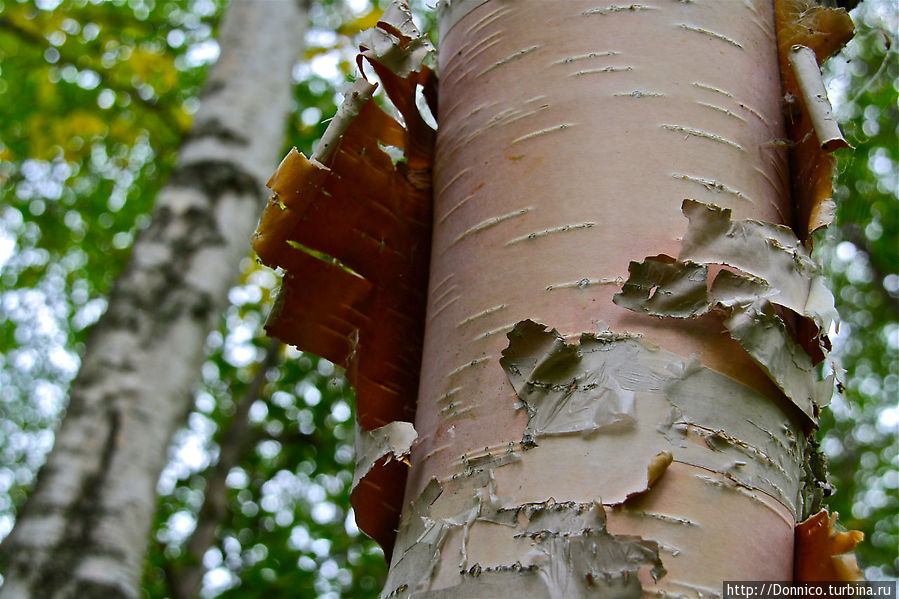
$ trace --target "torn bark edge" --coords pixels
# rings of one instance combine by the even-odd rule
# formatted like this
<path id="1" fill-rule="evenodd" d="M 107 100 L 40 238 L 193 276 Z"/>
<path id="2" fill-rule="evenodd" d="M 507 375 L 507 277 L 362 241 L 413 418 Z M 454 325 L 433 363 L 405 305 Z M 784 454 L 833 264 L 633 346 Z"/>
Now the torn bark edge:
<path id="1" fill-rule="evenodd" d="M 409 402 L 413 406 L 419 368 L 400 356 L 397 361 L 362 372 L 356 355 L 362 328 L 379 335 L 390 333 L 389 326 L 407 327 L 378 317 L 378 310 L 391 310 L 409 321 L 416 312 L 394 298 L 399 288 L 411 298 L 418 297 L 411 285 L 420 270 L 407 263 L 413 254 L 424 256 L 423 282 L 427 281 L 428 240 L 416 237 L 419 221 L 430 226 L 430 194 L 434 131 L 424 122 L 414 102 L 418 85 L 436 116 L 436 75 L 421 63 L 433 49 L 429 41 L 415 29 L 407 3 L 395 2 L 384 14 L 376 27 L 363 34 L 359 58 L 365 57 L 378 74 L 388 95 L 405 119 L 404 128 L 373 105 L 372 95 L 377 86 L 361 78 L 355 82 L 332 120 L 309 161 L 292 149 L 268 183 L 275 193 L 262 216 L 253 247 L 267 265 L 285 267 L 284 283 L 265 328 L 273 335 L 349 367 L 348 374 L 357 390 L 357 401 L 362 402 L 363 390 L 387 393 L 390 398 L 411 388 Z M 295 237 L 294 230 L 308 218 L 320 219 L 324 211 L 319 204 L 308 215 L 305 211 L 316 203 L 316 195 L 328 201 L 335 186 L 351 200 L 366 190 L 348 184 L 354 172 L 336 172 L 364 165 L 381 170 L 378 183 L 391 182 L 402 187 L 390 200 L 417 201 L 426 196 L 429 205 L 423 216 L 418 209 L 392 214 L 405 205 L 377 207 L 409 222 L 391 234 L 410 237 L 387 252 L 409 251 L 398 259 L 393 257 L 364 278 L 349 269 L 357 267 L 330 260 L 329 251 Z M 358 434 L 359 460 L 351 496 L 359 528 L 380 543 L 389 562 L 399 519 L 408 467 L 408 456 L 415 434 L 411 423 L 394 421 L 385 426 Z M 403 147 L 406 160 L 383 172 L 392 162 L 375 147 L 363 160 L 366 144 L 372 146 L 371 134 L 379 144 Z M 357 147 L 348 161 L 339 148 L 363 111 L 367 120 L 353 141 Z M 391 414 L 375 409 L 367 424 L 412 416 L 406 408 Z M 393 345 L 379 342 L 366 364 L 386 363 L 385 350 Z M 369 378 L 372 371 L 380 378 L 391 369 L 404 373 L 399 381 Z M 302 300 L 308 285 L 327 290 Z M 423 329 L 425 289 L 421 289 L 421 324 Z M 405 330 L 395 330 L 393 337 L 411 339 Z M 407 342 L 420 360 L 420 349 L 413 340 Z M 295 296 L 292 310 L 285 310 L 291 295 Z M 394 284 L 397 275 L 406 286 Z M 373 195 L 370 203 L 383 201 Z M 363 205 L 355 215 L 365 214 Z M 374 318 L 381 324 L 369 326 Z M 390 296 L 381 287 L 388 285 Z"/>
<path id="2" fill-rule="evenodd" d="M 673 461 L 673 456 L 671 452 L 663 451 L 655 455 L 648 467 L 648 475 L 647 490 L 651 489 L 662 476 Z"/>
<path id="3" fill-rule="evenodd" d="M 391 3 L 375 27 L 364 33 L 360 45 L 360 57 L 365 56 L 382 80 L 386 90 L 405 119 L 405 177 L 415 187 L 421 186 L 430 189 L 433 146 L 433 132 L 421 116 L 415 104 L 416 88 L 421 85 L 427 100 L 432 100 L 432 114 L 437 115 L 435 75 L 423 62 L 435 50 L 429 40 L 416 29 L 408 3 L 404 0 Z M 406 422 L 393 422 L 367 433 L 361 431 L 357 435 L 357 468 L 368 466 L 368 461 L 375 457 L 364 474 L 355 474 L 350 500 L 356 515 L 357 525 L 381 546 L 389 564 L 402 509 L 411 448 L 417 436 L 413 424 Z M 419 140 L 424 138 L 431 141 L 423 147 Z M 380 509 L 370 509 L 374 505 L 380 505 Z"/>
<path id="4" fill-rule="evenodd" d="M 394 2 L 387 8 L 376 26 L 363 32 L 359 41 L 361 55 L 389 70 L 399 77 L 407 78 L 414 72 L 420 71 L 426 57 L 433 52 L 434 48 L 428 38 L 420 33 L 414 24 L 411 11 L 407 2 L 403 0 Z"/>
<path id="5" fill-rule="evenodd" d="M 670 451 L 664 450 L 652 457 L 647 466 L 647 479 L 646 488 L 634 491 L 627 494 L 625 501 L 617 505 L 623 505 L 633 499 L 648 493 L 663 476 L 674 461 L 674 456 Z"/>
<path id="6" fill-rule="evenodd" d="M 615 599 L 636 599 L 643 594 L 637 571 L 647 568 L 653 579 L 658 580 L 666 574 L 660 555 L 658 543 L 635 536 L 615 535 L 607 531 L 604 505 L 596 503 L 556 502 L 552 498 L 543 502 L 506 506 L 494 494 L 492 469 L 488 467 L 451 478 L 443 484 L 433 478 L 412 505 L 400 526 L 396 552 L 382 598 L 411 599 L 466 599 L 477 596 L 509 596 L 513 588 L 528 597 L 551 599 L 561 592 L 578 597 L 596 593 Z M 459 574 L 462 580 L 454 586 L 431 590 L 431 581 L 448 535 L 454 528 L 463 534 L 461 549 L 464 555 L 468 531 L 477 521 L 514 529 L 510 533 L 519 547 L 519 559 L 513 564 L 469 564 L 463 554 Z"/>
<path id="7" fill-rule="evenodd" d="M 815 435 L 808 435 L 806 439 L 806 448 L 801 477 L 802 485 L 801 491 L 802 495 L 801 499 L 802 509 L 800 520 L 808 518 L 822 509 L 824 499 L 831 496 L 835 490 L 829 480 L 826 457 L 821 451 Z"/>
<path id="8" fill-rule="evenodd" d="M 678 260 L 665 255 L 648 257 L 642 262 L 630 262 L 630 276 L 613 300 L 618 306 L 660 318 L 693 318 L 711 311 L 724 312 L 727 331 L 808 419 L 809 428 L 816 426 L 820 407 L 829 404 L 834 379 L 818 380 L 813 361 L 826 357 L 829 346 L 825 335 L 837 318 L 832 296 L 822 282 L 815 263 L 789 228 L 755 220 L 732 221 L 728 209 L 685 199 L 682 210 L 690 220 Z M 818 351 L 811 353 L 794 340 L 783 318 L 770 305 L 776 304 L 813 323 L 816 332 L 808 344 Z M 708 288 L 708 264 L 721 264 L 741 271 L 722 270 Z"/>
<path id="9" fill-rule="evenodd" d="M 615 478 L 615 486 L 604 486 L 603 505 L 620 505 L 650 489 L 674 461 L 714 471 L 744 489 L 757 490 L 780 501 L 797 519 L 804 511 L 805 492 L 800 464 L 805 460 L 806 444 L 798 441 L 806 434 L 796 411 L 785 412 L 783 405 L 733 379 L 701 365 L 695 357 L 687 358 L 649 345 L 640 338 L 612 333 L 582 334 L 578 344 L 567 344 L 559 333 L 531 320 L 520 321 L 508 334 L 509 344 L 500 361 L 521 403 L 530 402 L 529 423 L 521 443 L 522 448 L 539 453 L 544 447 L 552 453 L 551 445 L 561 435 L 586 434 L 584 443 L 596 444 L 596 452 L 619 451 L 636 447 L 635 464 L 647 464 L 644 471 L 637 465 L 630 474 L 594 467 L 592 475 Z M 661 416 L 653 422 L 639 417 L 636 412 L 609 428 L 596 426 L 595 415 L 608 413 L 610 405 L 618 413 L 622 392 L 630 394 L 632 406 L 654 406 Z M 533 423 L 541 411 L 552 414 L 540 428 Z M 720 397 L 732 398 L 731 410 L 720 411 Z M 563 432 L 554 423 L 561 419 Z"/>
<path id="10" fill-rule="evenodd" d="M 775 0 L 775 16 L 779 58 L 789 136 L 792 142 L 790 154 L 791 185 L 795 211 L 794 230 L 805 245 L 811 248 L 813 232 L 832 223 L 835 207 L 832 198 L 833 178 L 836 166 L 834 158 L 825 152 L 844 147 L 839 141 L 827 143 L 831 134 L 820 130 L 816 136 L 810 109 L 819 104 L 814 93 L 798 106 L 797 99 L 805 96 L 790 61 L 793 47 L 797 45 L 808 47 L 814 52 L 817 66 L 841 49 L 854 34 L 854 26 L 846 10 L 821 7 L 814 0 Z M 811 89 L 817 87 L 813 80 L 820 77 L 820 69 L 816 75 L 807 63 L 803 68 Z"/>
<path id="11" fill-rule="evenodd" d="M 857 563 L 855 555 L 850 553 L 864 538 L 864 533 L 854 530 L 845 532 L 836 530 L 838 514 L 829 515 L 827 511 L 823 509 L 818 513 L 797 525 L 795 530 L 794 581 L 863 581 L 863 574 Z"/>
<path id="12" fill-rule="evenodd" d="M 355 511 L 357 526 L 383 547 L 392 546 L 396 533 L 395 526 L 399 520 L 409 465 L 409 456 L 417 434 L 411 422 L 395 421 L 371 431 L 366 431 L 357 424 L 356 429 L 354 478 L 351 489 L 350 502 Z M 374 505 L 381 505 L 383 510 L 371 510 Z M 389 552 L 385 549 L 385 555 L 389 562 Z"/>
<path id="13" fill-rule="evenodd" d="M 398 460 L 409 466 L 409 456 L 413 443 L 418 438 L 412 422 L 395 421 L 371 431 L 364 430 L 357 422 L 356 430 L 355 451 L 355 468 L 352 489 L 356 488 L 377 462 L 383 458 L 389 460 Z"/>
<path id="14" fill-rule="evenodd" d="M 750 276 L 744 282 L 742 294 L 755 287 L 760 295 L 754 299 L 751 294 L 739 299 L 745 303 L 764 298 L 812 321 L 817 328 L 814 338 L 826 344 L 825 336 L 838 318 L 832 295 L 823 283 L 819 265 L 814 261 L 793 230 L 786 226 L 752 219 L 732 220 L 732 210 L 687 199 L 682 203 L 682 211 L 689 221 L 678 257 L 678 263 L 719 264 L 729 266 Z"/>
<path id="15" fill-rule="evenodd" d="M 573 434 L 589 435 L 604 430 L 626 428 L 634 422 L 635 396 L 632 391 L 625 390 L 603 372 L 561 380 L 559 374 L 570 375 L 581 363 L 583 358 L 579 345 L 567 344 L 555 330 L 547 332 L 546 326 L 528 320 L 517 323 L 507 335 L 510 344 L 502 352 L 500 363 L 519 399 L 528 413 L 528 424 L 524 434 L 523 445 L 538 437 Z"/>

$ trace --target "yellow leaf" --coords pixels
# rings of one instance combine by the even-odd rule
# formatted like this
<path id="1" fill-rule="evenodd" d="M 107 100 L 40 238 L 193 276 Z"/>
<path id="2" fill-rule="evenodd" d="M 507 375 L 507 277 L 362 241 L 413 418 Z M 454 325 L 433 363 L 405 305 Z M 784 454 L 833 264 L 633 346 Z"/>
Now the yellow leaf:
<path id="1" fill-rule="evenodd" d="M 318 55 L 325 53 L 329 51 L 334 48 L 327 47 L 323 47 L 319 46 L 317 47 L 310 47 L 305 50 L 304 54 L 304 58 L 307 60 L 311 59 Z"/>
<path id="2" fill-rule="evenodd" d="M 132 119 L 116 118 L 110 125 L 110 131 L 109 133 L 111 140 L 123 143 L 129 145 L 134 142 L 141 128 L 134 123 Z"/>
<path id="3" fill-rule="evenodd" d="M 337 29 L 338 33 L 343 35 L 352 36 L 360 32 L 370 28 L 375 27 L 383 14 L 383 10 L 376 7 L 366 14 L 351 21 L 346 22 Z"/>
<path id="4" fill-rule="evenodd" d="M 68 118 L 62 120 L 60 129 L 61 133 L 72 135 L 77 135 L 84 138 L 89 138 L 98 135 L 104 135 L 106 132 L 106 126 L 103 120 L 93 113 L 85 110 L 77 110 L 70 114 Z"/>
<path id="5" fill-rule="evenodd" d="M 29 147 L 28 154 L 32 157 L 42 159 L 51 159 L 57 155 L 61 147 L 65 153 L 67 158 L 72 158 L 74 154 L 88 151 L 90 139 L 107 134 L 107 127 L 104 121 L 95 114 L 85 110 L 76 110 L 62 118 L 44 113 L 36 113 L 26 120 L 25 127 L 29 140 Z"/>
<path id="6" fill-rule="evenodd" d="M 160 54 L 144 48 L 136 48 L 127 62 L 128 66 L 140 80 L 152 86 L 158 95 L 174 88 L 178 82 L 178 72 L 170 55 Z"/>
<path id="7" fill-rule="evenodd" d="M 173 110 L 172 115 L 178 126 L 180 132 L 185 133 L 189 131 L 192 123 L 193 116 L 180 107 Z"/>

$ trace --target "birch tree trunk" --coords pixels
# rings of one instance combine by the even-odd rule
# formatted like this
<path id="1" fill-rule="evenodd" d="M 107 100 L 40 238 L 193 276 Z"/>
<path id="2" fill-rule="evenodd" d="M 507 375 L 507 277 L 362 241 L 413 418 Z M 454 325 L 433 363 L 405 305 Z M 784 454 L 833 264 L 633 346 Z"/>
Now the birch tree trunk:
<path id="1" fill-rule="evenodd" d="M 796 349 L 764 297 L 786 297 L 766 270 L 781 259 L 805 260 L 801 245 L 784 225 L 793 224 L 772 0 L 717 2 L 661 0 L 645 3 L 456 0 L 441 14 L 439 125 L 434 173 L 435 217 L 424 353 L 415 427 L 419 433 L 385 596 L 422 598 L 639 596 L 644 591 L 664 596 L 717 596 L 723 580 L 791 580 L 794 524 L 801 514 L 805 436 L 815 416 L 816 385 L 799 381 L 808 371 L 782 373 L 780 358 Z M 706 278 L 722 269 L 726 271 L 709 290 Z"/>
<path id="2" fill-rule="evenodd" d="M 155 489 L 171 436 L 189 412 L 206 336 L 216 323 L 266 196 L 264 185 L 281 151 L 286 118 L 292 107 L 291 71 L 303 32 L 302 0 L 242 0 L 232 2 L 220 29 L 221 56 L 209 75 L 192 133 L 185 142 L 170 181 L 160 193 L 150 226 L 138 237 L 130 262 L 111 293 L 108 310 L 92 331 L 80 371 L 71 388 L 68 409 L 47 462 L 13 530 L 0 547 L 0 561 L 4 569 L 3 599 L 72 597 L 135 598 L 140 596 L 139 583 L 155 505 Z"/>

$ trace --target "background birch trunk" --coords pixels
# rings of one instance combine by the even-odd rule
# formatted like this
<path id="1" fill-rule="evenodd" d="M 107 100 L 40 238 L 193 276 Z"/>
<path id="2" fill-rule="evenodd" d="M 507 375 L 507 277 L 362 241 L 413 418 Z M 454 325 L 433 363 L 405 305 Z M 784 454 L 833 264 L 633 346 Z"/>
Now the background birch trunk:
<path id="1" fill-rule="evenodd" d="M 688 321 L 661 320 L 626 310 L 611 302 L 628 276 L 629 263 L 662 253 L 677 258 L 687 226 L 685 198 L 731 210 L 733 218 L 792 224 L 773 6 L 771 1 L 643 3 L 506 1 L 452 2 L 441 17 L 439 126 L 435 167 L 435 218 L 424 356 L 407 502 L 385 591 L 387 597 L 581 597 L 604 589 L 615 596 L 640 595 L 640 584 L 661 594 L 719 595 L 722 580 L 790 580 L 805 422 L 801 413 L 726 332 L 722 316 L 712 312 Z M 526 318 L 557 329 L 572 347 L 536 325 L 515 326 Z"/>
<path id="2" fill-rule="evenodd" d="M 155 506 L 155 489 L 171 436 L 191 408 L 192 391 L 203 357 L 202 350 L 208 332 L 215 326 L 266 195 L 264 185 L 282 150 L 285 120 L 292 107 L 291 71 L 302 37 L 304 3 L 293 0 L 245 0 L 233 2 L 220 29 L 221 56 L 210 73 L 192 132 L 185 142 L 172 177 L 159 196 L 151 225 L 137 238 L 130 263 L 111 294 L 108 310 L 92 331 L 79 373 L 71 388 L 68 409 L 47 462 L 13 530 L 0 547 L 5 579 L 0 595 L 4 598 L 105 597 L 138 597 L 144 556 Z"/>

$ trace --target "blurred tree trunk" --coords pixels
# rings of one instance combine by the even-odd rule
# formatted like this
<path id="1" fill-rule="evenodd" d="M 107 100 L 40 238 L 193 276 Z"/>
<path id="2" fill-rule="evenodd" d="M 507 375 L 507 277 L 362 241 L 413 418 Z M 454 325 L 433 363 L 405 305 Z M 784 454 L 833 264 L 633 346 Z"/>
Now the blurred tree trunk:
<path id="1" fill-rule="evenodd" d="M 729 251 L 763 265 L 782 257 L 774 239 L 738 235 L 697 234 L 698 228 L 736 226 L 745 219 L 790 225 L 793 221 L 772 0 L 709 3 L 665 1 L 646 4 L 520 1 L 454 2 L 441 14 L 439 124 L 434 174 L 435 212 L 427 323 L 416 424 L 419 433 L 385 597 L 639 597 L 641 585 L 660 595 L 720 595 L 723 580 L 790 580 L 792 576 L 794 522 L 802 516 L 801 484 L 806 432 L 810 426 L 808 397 L 789 399 L 759 364 L 770 357 L 750 356 L 732 313 L 706 301 L 708 264 L 739 265 Z M 645 301 L 612 302 L 630 273 L 645 275 Z M 761 311 L 745 313 L 751 331 L 769 331 Z M 793 343 L 783 334 L 764 351 L 787 352 Z M 791 231 L 765 224 L 763 237 Z M 689 227 L 693 248 L 684 258 Z"/>
<path id="2" fill-rule="evenodd" d="M 219 41 L 221 55 L 209 74 L 192 132 L 184 143 L 171 179 L 159 194 L 151 225 L 137 238 L 129 264 L 112 291 L 107 312 L 92 331 L 78 376 L 72 384 L 67 412 L 45 466 L 10 535 L 0 545 L 4 582 L 0 595 L 3 599 L 75 597 L 134 598 L 140 596 L 139 584 L 155 505 L 155 488 L 171 438 L 192 407 L 192 389 L 198 375 L 205 338 L 217 323 L 241 259 L 246 256 L 251 232 L 267 195 L 264 185 L 281 153 L 287 116 L 292 108 L 292 66 L 297 56 L 305 20 L 303 0 L 242 0 L 232 2 L 223 20 Z"/>

